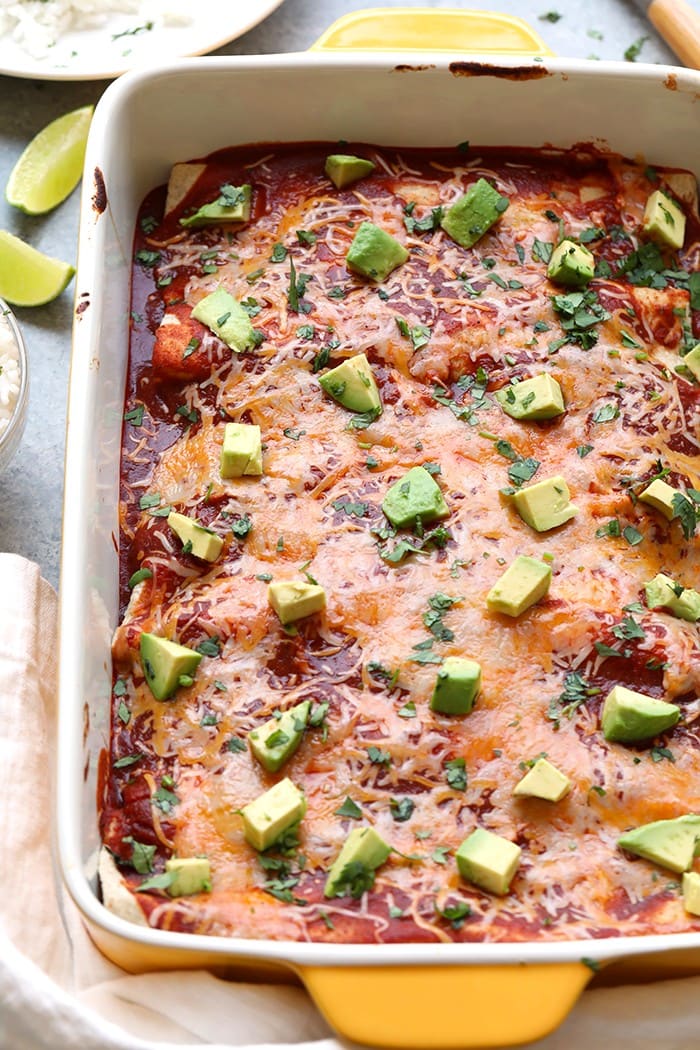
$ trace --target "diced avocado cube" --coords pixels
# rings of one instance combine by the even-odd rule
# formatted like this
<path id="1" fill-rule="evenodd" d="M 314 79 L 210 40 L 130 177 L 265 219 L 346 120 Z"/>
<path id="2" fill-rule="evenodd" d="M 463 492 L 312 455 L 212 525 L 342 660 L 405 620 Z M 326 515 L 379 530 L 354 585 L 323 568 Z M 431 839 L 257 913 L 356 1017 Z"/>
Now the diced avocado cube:
<path id="1" fill-rule="evenodd" d="M 306 811 L 306 800 L 304 794 L 286 777 L 241 810 L 246 841 L 257 851 L 265 851 L 286 831 L 302 819 Z"/>
<path id="2" fill-rule="evenodd" d="M 684 872 L 682 878 L 682 885 L 683 905 L 687 913 L 700 917 L 700 875 L 696 872 Z"/>
<path id="3" fill-rule="evenodd" d="M 258 476 L 262 474 L 262 447 L 260 427 L 256 424 L 226 423 L 224 430 L 224 438 L 222 446 L 220 461 L 220 473 L 222 478 L 231 478 L 245 476 Z"/>
<path id="4" fill-rule="evenodd" d="M 516 557 L 487 595 L 487 605 L 490 611 L 516 617 L 520 615 L 537 602 L 548 592 L 551 581 L 552 572 L 550 566 L 532 557 L 520 555 Z"/>
<path id="5" fill-rule="evenodd" d="M 502 409 L 513 418 L 521 420 L 545 420 L 553 418 L 565 411 L 565 407 L 561 388 L 557 380 L 546 372 L 537 376 L 497 390 L 494 395 Z"/>
<path id="6" fill-rule="evenodd" d="M 414 525 L 419 518 L 423 524 L 448 517 L 449 512 L 441 491 L 431 474 L 423 466 L 412 468 L 389 488 L 382 503 L 382 511 L 395 527 L 400 528 Z"/>
<path id="7" fill-rule="evenodd" d="M 682 359 L 682 362 L 689 370 L 695 379 L 700 383 L 700 344 L 696 344 Z"/>
<path id="8" fill-rule="evenodd" d="M 176 691 L 182 676 L 190 676 L 194 674 L 202 658 L 201 654 L 189 648 L 154 634 L 143 632 L 140 639 L 140 656 L 145 679 L 153 696 L 159 700 L 167 699 Z"/>
<path id="9" fill-rule="evenodd" d="M 649 609 L 663 608 L 675 616 L 691 622 L 697 622 L 700 618 L 700 593 L 696 590 L 683 587 L 665 574 L 660 573 L 645 584 L 646 603 Z"/>
<path id="10" fill-rule="evenodd" d="M 593 255 L 587 248 L 571 240 L 563 240 L 553 251 L 547 270 L 547 275 L 553 282 L 571 287 L 581 287 L 590 282 L 594 275 L 595 269 L 595 259 Z"/>
<path id="11" fill-rule="evenodd" d="M 326 157 L 324 172 L 337 188 L 342 189 L 375 171 L 375 164 L 368 160 L 351 155 L 336 154 Z"/>
<path id="12" fill-rule="evenodd" d="M 384 281 L 391 272 L 408 259 L 409 253 L 393 236 L 372 223 L 365 221 L 359 227 L 346 256 L 346 264 L 350 270 L 378 282 Z"/>
<path id="13" fill-rule="evenodd" d="M 661 244 L 676 250 L 681 249 L 684 244 L 686 220 L 684 213 L 676 202 L 661 190 L 656 190 L 649 197 L 646 204 L 643 222 L 643 229 L 650 238 Z"/>
<path id="14" fill-rule="evenodd" d="M 358 413 L 373 412 L 379 415 L 382 408 L 381 399 L 371 367 L 364 353 L 360 353 L 348 359 L 319 377 L 319 382 L 324 391 L 345 408 Z"/>
<path id="15" fill-rule="evenodd" d="M 372 827 L 354 828 L 349 834 L 328 873 L 323 895 L 327 898 L 346 895 L 348 888 L 344 874 L 348 865 L 359 864 L 373 872 L 388 859 L 392 849 Z"/>
<path id="16" fill-rule="evenodd" d="M 166 872 L 171 873 L 175 876 L 168 887 L 169 895 L 175 897 L 191 895 L 211 891 L 211 875 L 209 859 L 202 857 L 192 857 L 190 858 L 171 858 L 166 861 L 165 866 Z"/>
<path id="17" fill-rule="evenodd" d="M 673 499 L 680 492 L 658 477 L 641 492 L 638 498 L 642 502 L 646 503 L 662 513 L 668 520 L 672 520 L 676 516 L 676 512 L 673 506 Z"/>
<path id="18" fill-rule="evenodd" d="M 248 183 L 239 187 L 228 185 L 223 186 L 220 195 L 217 199 L 202 206 L 193 214 L 180 220 L 180 224 L 184 227 L 197 227 L 228 222 L 246 222 L 250 221 L 252 189 Z"/>
<path id="19" fill-rule="evenodd" d="M 302 581 L 280 581 L 270 583 L 268 587 L 268 600 L 283 625 L 288 624 L 321 611 L 326 607 L 326 595 L 323 587 Z"/>
<path id="20" fill-rule="evenodd" d="M 223 545 L 223 539 L 211 530 L 201 525 L 194 520 L 186 516 L 172 511 L 168 516 L 167 523 L 180 539 L 187 551 L 196 557 L 209 562 L 214 562 L 221 552 Z"/>
<path id="21" fill-rule="evenodd" d="M 603 706 L 601 720 L 603 734 L 606 740 L 628 743 L 636 742 L 651 738 L 676 725 L 680 717 L 680 707 L 618 685 L 608 693 Z"/>
<path id="22" fill-rule="evenodd" d="M 503 196 L 489 183 L 481 177 L 444 213 L 440 225 L 451 238 L 462 247 L 470 248 L 495 224 L 508 207 L 509 201 L 507 197 Z"/>
<path id="23" fill-rule="evenodd" d="M 457 864 L 461 877 L 490 892 L 501 896 L 508 893 L 511 881 L 519 864 L 521 849 L 511 841 L 481 828 L 477 828 L 461 844 L 456 855 Z"/>
<path id="24" fill-rule="evenodd" d="M 627 851 L 656 863 L 663 867 L 680 874 L 689 870 L 693 862 L 697 842 L 700 837 L 700 815 L 689 814 L 675 818 L 656 821 L 628 831 L 616 840 L 619 846 Z"/>
<path id="25" fill-rule="evenodd" d="M 513 790 L 513 795 L 519 797 L 534 797 L 553 802 L 559 802 L 571 789 L 571 782 L 567 776 L 545 758 L 543 757 L 537 760 Z"/>
<path id="26" fill-rule="evenodd" d="M 249 316 L 241 304 L 230 295 L 223 287 L 219 286 L 216 290 L 203 298 L 192 311 L 192 316 L 208 328 L 235 352 L 242 353 L 255 346 L 255 333 Z"/>
<path id="27" fill-rule="evenodd" d="M 300 745 L 307 722 L 310 708 L 310 701 L 306 700 L 282 714 L 280 718 L 274 717 L 248 734 L 249 745 L 255 757 L 268 772 L 277 772 L 296 751 Z"/>
<path id="28" fill-rule="evenodd" d="M 468 714 L 472 709 L 481 686 L 481 665 L 474 660 L 458 657 L 447 657 L 438 671 L 430 706 L 433 711 L 449 714 Z"/>
<path id="29" fill-rule="evenodd" d="M 570 502 L 570 494 L 566 481 L 560 476 L 556 476 L 517 490 L 510 498 L 521 518 L 536 531 L 543 532 L 558 527 L 573 518 L 578 512 L 578 508 Z"/>

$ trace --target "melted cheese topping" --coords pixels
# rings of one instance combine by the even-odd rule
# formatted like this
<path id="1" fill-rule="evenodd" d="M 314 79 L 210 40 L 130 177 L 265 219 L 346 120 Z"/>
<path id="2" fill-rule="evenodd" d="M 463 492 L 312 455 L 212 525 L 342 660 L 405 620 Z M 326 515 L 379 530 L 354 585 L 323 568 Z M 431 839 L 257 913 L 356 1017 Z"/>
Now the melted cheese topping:
<path id="1" fill-rule="evenodd" d="M 159 252 L 149 304 L 161 303 L 151 365 L 133 360 L 127 407 L 145 405 L 143 424 L 124 428 L 121 546 L 126 573 L 145 565 L 154 575 L 135 587 L 113 644 L 116 676 L 110 773 L 103 806 L 102 833 L 134 891 L 144 877 L 129 870 L 132 839 L 155 846 L 155 870 L 171 855 L 210 857 L 212 892 L 174 900 L 154 891 L 136 896 L 153 926 L 235 936 L 354 941 L 527 939 L 687 930 L 692 925 L 665 873 L 618 850 L 615 839 L 631 826 L 700 809 L 700 751 L 696 728 L 700 659 L 697 627 L 659 611 L 634 611 L 644 637 L 621 641 L 614 631 L 641 601 L 644 582 L 662 570 L 688 586 L 698 585 L 697 542 L 633 497 L 661 464 L 679 489 L 700 488 L 697 388 L 676 371 L 691 322 L 687 281 L 637 288 L 623 275 L 598 278 L 591 285 L 608 314 L 589 350 L 567 341 L 551 297 L 568 293 L 548 280 L 539 245 L 600 230 L 588 247 L 611 267 L 636 247 L 646 196 L 658 185 L 641 169 L 613 158 L 473 157 L 367 150 L 377 173 L 338 193 L 323 175 L 324 150 L 305 148 L 296 163 L 290 153 L 218 155 L 174 212 L 177 217 L 210 200 L 221 182 L 253 182 L 254 216 L 247 227 L 178 231 L 176 223 L 154 230 L 148 247 Z M 390 562 L 380 557 L 412 532 L 386 538 L 381 502 L 391 483 L 419 464 L 431 464 L 449 509 L 447 545 Z M 284 775 L 305 791 L 308 802 L 297 850 L 270 871 L 244 840 L 239 810 Z M 615 683 L 681 703 L 684 721 L 652 747 L 606 744 L 599 725 L 601 699 Z M 395 851 L 360 898 L 323 899 L 324 877 L 356 821 L 336 813 L 348 796 Z M 561 473 L 580 512 L 569 524 L 545 534 L 532 531 L 503 497 L 513 456 L 539 462 L 533 481 Z M 420 233 L 408 223 L 454 201 L 479 177 L 489 178 L 511 203 L 501 220 L 469 251 L 438 229 Z M 498 900 L 460 880 L 453 855 L 477 825 L 517 842 L 524 852 L 509 895 Z M 324 728 L 307 729 L 298 752 L 277 775 L 266 774 L 244 744 L 247 732 L 305 699 L 329 704 Z M 195 646 L 210 639 L 193 685 L 158 703 L 146 687 L 137 653 L 142 630 Z M 369 356 L 383 399 L 383 414 L 368 424 L 323 395 L 316 376 L 320 353 L 331 365 L 362 350 Z M 548 596 L 516 621 L 487 612 L 485 596 L 508 564 L 520 554 L 551 559 L 554 576 Z M 193 305 L 220 285 L 248 306 L 264 338 L 255 352 L 237 357 L 189 315 Z M 369 219 L 407 246 L 411 258 L 379 286 L 349 274 L 343 260 L 359 223 Z M 491 395 L 508 380 L 548 372 L 562 385 L 567 413 L 548 423 L 515 422 Z M 479 660 L 484 686 L 471 715 L 451 718 L 428 709 L 439 662 L 452 654 Z M 327 610 L 286 633 L 267 603 L 267 580 L 302 579 L 306 571 L 327 590 Z M 258 423 L 264 439 L 263 477 L 221 480 L 218 465 L 225 420 Z M 160 512 L 169 507 L 197 518 L 225 538 L 223 554 L 212 566 L 185 554 Z M 524 768 L 542 753 L 573 781 L 571 793 L 557 804 L 511 796 Z M 667 260 L 669 270 L 696 269 L 700 248 L 692 221 L 682 259 Z M 590 688 L 582 703 L 567 710 L 566 676 L 577 673 Z M 439 593 L 453 601 L 431 632 L 429 600 Z M 462 926 L 439 913 L 459 900 L 472 908 Z M 302 284 L 299 312 L 290 307 L 290 259 Z M 465 759 L 466 790 L 448 780 L 449 762 Z M 410 818 L 397 821 L 392 799 L 413 802 Z M 242 540 L 230 528 L 247 515 L 253 527 Z M 614 518 L 622 534 L 595 536 Z M 296 230 L 313 233 L 314 244 L 301 244 Z M 370 747 L 390 756 L 372 762 Z M 397 317 L 415 337 L 402 336 Z"/>

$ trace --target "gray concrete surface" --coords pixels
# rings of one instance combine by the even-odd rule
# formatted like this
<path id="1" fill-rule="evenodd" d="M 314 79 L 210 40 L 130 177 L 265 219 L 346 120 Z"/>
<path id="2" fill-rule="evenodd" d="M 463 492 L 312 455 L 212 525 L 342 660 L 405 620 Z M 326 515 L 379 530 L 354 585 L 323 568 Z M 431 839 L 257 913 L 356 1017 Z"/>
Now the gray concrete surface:
<path id="1" fill-rule="evenodd" d="M 73 285 L 56 301 L 44 307 L 16 311 L 29 351 L 31 383 L 30 405 L 25 437 L 13 463 L 0 478 L 0 550 L 22 554 L 39 563 L 46 578 L 58 585 L 66 396 L 69 376 Z M 646 36 L 639 59 L 648 62 L 675 62 L 672 54 L 630 0 L 522 0 L 482 0 L 474 5 L 456 0 L 428 3 L 424 0 L 420 6 L 476 8 L 520 15 L 534 25 L 554 52 L 564 56 L 620 60 L 631 43 Z M 54 118 L 78 106 L 97 101 L 106 86 L 104 82 L 57 82 L 0 77 L 0 184 L 3 188 L 17 157 L 32 136 Z M 358 7 L 418 6 L 397 0 L 287 0 L 265 22 L 216 53 L 221 54 L 272 53 L 305 50 L 334 19 Z M 79 197 L 77 192 L 52 213 L 40 218 L 27 217 L 0 200 L 0 228 L 13 232 L 46 253 L 74 262 L 76 253 Z M 560 13 L 558 20 L 541 17 L 550 12 Z M 693 5 L 700 11 L 700 0 L 693 0 Z"/>

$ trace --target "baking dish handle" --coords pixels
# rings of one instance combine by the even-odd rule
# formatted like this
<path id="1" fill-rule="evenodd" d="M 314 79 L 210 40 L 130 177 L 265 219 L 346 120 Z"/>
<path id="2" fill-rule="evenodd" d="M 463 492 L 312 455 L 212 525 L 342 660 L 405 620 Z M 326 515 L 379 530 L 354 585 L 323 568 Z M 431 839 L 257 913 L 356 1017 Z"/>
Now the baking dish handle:
<path id="1" fill-rule="evenodd" d="M 312 46 L 310 50 L 413 51 L 434 51 L 523 55 L 528 57 L 549 56 L 554 54 L 527 22 L 515 16 L 470 9 L 400 8 L 373 8 L 350 12 L 333 23 Z"/>
<path id="2" fill-rule="evenodd" d="M 553 964 L 450 966 L 298 967 L 298 972 L 315 1003 L 330 1025 L 342 1036 L 366 1046 L 397 1047 L 407 1050 L 486 1048 L 525 1043 L 545 1036 L 562 1022 L 594 972 L 582 962 Z"/>

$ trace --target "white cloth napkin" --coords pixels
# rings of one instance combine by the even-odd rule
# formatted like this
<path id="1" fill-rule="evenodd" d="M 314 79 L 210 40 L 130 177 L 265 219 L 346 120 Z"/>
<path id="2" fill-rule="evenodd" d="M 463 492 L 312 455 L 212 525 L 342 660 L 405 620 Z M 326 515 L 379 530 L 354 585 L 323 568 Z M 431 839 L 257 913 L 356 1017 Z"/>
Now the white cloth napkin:
<path id="1" fill-rule="evenodd" d="M 56 596 L 35 565 L 16 556 L 0 554 L 0 1045 L 1 1050 L 167 1050 L 172 1047 L 209 1047 L 225 1050 L 342 1050 L 302 989 L 227 982 L 203 971 L 129 975 L 103 958 L 86 935 L 77 912 L 61 886 L 52 858 L 53 790 L 56 690 Z M 700 1044 L 700 977 L 647 986 L 587 991 L 566 1023 L 550 1037 L 529 1046 L 529 1050 L 696 1050 Z"/>

